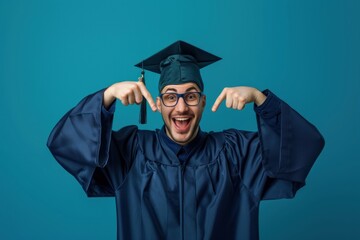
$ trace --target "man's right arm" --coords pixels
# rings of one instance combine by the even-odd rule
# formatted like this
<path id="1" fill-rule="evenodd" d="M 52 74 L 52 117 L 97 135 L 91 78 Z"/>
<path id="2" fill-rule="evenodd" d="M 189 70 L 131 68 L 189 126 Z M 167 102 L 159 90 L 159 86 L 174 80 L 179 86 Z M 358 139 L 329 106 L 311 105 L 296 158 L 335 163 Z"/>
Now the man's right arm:
<path id="1" fill-rule="evenodd" d="M 109 165 L 112 126 L 113 114 L 115 110 L 115 99 L 118 99 L 125 105 L 141 102 L 143 94 L 153 107 L 155 106 L 150 95 L 142 82 L 120 82 L 114 84 L 108 88 L 87 96 L 72 109 L 61 118 L 52 131 L 48 139 L 47 146 L 57 161 L 71 174 L 75 177 L 89 196 L 108 196 L 113 194 L 112 184 L 108 182 L 110 177 L 105 175 L 121 166 L 116 166 L 112 163 Z M 121 135 L 127 140 L 128 148 L 132 148 L 130 140 L 136 131 L 136 128 L 125 128 L 121 131 Z M 129 149 L 122 149 L 120 154 L 125 154 Z M 119 158 L 122 156 L 110 156 L 114 158 Z M 119 154 L 116 152 L 111 155 Z M 104 167 L 109 168 L 103 170 Z"/>
<path id="2" fill-rule="evenodd" d="M 103 95 L 104 89 L 84 98 L 73 108 L 64 115 L 55 126 L 51 132 L 47 142 L 47 146 L 55 158 L 63 168 L 76 178 L 86 192 L 89 194 L 89 190 L 96 168 L 101 168 L 105 166 L 108 161 L 112 127 L 112 122 L 113 114 L 109 114 L 106 119 L 102 119 L 103 99 Z M 111 195 L 111 190 L 103 186 L 102 192 L 98 191 L 97 195 Z"/>

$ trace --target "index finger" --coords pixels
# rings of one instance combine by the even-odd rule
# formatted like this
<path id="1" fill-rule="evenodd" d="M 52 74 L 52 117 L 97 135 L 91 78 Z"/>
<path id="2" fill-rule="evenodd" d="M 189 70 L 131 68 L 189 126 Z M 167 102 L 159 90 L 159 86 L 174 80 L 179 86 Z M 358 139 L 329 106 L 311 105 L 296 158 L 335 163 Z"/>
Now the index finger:
<path id="1" fill-rule="evenodd" d="M 225 88 L 218 97 L 215 102 L 213 106 L 212 105 L 212 110 L 213 112 L 217 111 L 218 108 L 221 103 L 226 97 L 226 93 Z"/>
<path id="2" fill-rule="evenodd" d="M 145 85 L 144 86 L 143 82 L 138 82 L 138 85 L 143 96 L 147 101 L 149 104 L 152 110 L 152 111 L 156 111 L 157 109 L 156 105 L 150 93 L 147 89 Z"/>

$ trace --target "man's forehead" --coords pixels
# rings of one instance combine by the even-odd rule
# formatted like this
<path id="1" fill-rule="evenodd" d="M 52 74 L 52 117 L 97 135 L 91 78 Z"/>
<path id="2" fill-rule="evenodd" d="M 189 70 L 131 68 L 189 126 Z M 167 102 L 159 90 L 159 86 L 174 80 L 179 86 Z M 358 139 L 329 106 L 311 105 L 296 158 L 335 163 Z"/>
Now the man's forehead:
<path id="1" fill-rule="evenodd" d="M 175 85 L 169 85 L 165 86 L 161 92 L 163 93 L 167 91 L 184 92 L 192 90 L 200 91 L 200 89 L 196 83 L 194 83 L 190 82 L 190 83 L 179 84 Z"/>

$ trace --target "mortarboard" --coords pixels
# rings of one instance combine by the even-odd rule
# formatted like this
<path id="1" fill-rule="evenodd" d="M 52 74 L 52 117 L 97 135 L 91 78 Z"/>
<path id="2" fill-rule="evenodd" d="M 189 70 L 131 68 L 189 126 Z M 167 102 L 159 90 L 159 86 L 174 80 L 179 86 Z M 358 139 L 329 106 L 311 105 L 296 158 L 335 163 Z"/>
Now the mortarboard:
<path id="1" fill-rule="evenodd" d="M 160 78 L 158 86 L 159 92 L 167 85 L 177 85 L 192 82 L 197 84 L 201 91 L 205 88 L 200 73 L 200 69 L 221 59 L 221 58 L 183 41 L 177 41 L 155 54 L 135 65 L 135 66 L 143 69 L 142 74 L 144 77 L 144 69 L 160 74 Z M 141 107 L 140 123 L 146 123 L 146 103 L 144 100 Z"/>

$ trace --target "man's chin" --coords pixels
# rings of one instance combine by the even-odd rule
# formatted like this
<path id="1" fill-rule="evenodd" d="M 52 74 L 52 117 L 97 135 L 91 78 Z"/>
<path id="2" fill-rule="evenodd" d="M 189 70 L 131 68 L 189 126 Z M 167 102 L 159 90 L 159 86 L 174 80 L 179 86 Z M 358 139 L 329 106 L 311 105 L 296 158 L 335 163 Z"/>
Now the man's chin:
<path id="1" fill-rule="evenodd" d="M 173 140 L 174 141 L 179 144 L 182 145 L 183 145 L 187 144 L 190 140 L 190 138 L 188 137 L 174 137 Z"/>
<path id="2" fill-rule="evenodd" d="M 172 140 L 181 145 L 185 145 L 192 141 L 195 138 L 196 132 L 177 133 L 177 132 L 172 135 Z"/>
<path id="3" fill-rule="evenodd" d="M 197 131 L 192 131 L 192 129 L 191 127 L 188 131 L 180 132 L 176 128 L 172 128 L 172 131 L 168 131 L 171 133 L 167 135 L 175 142 L 180 145 L 185 145 L 192 141 L 194 137 L 195 136 Z"/>

